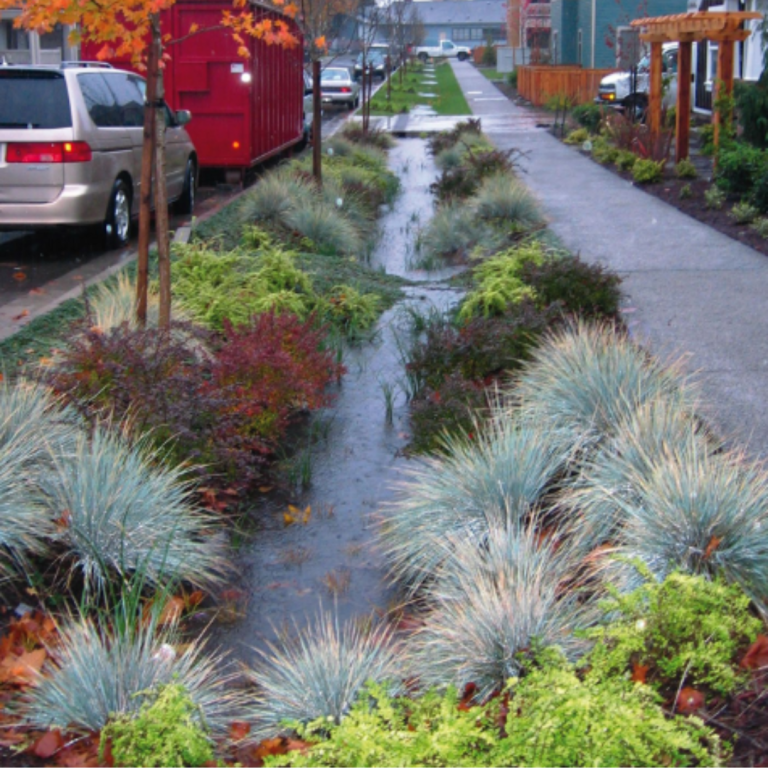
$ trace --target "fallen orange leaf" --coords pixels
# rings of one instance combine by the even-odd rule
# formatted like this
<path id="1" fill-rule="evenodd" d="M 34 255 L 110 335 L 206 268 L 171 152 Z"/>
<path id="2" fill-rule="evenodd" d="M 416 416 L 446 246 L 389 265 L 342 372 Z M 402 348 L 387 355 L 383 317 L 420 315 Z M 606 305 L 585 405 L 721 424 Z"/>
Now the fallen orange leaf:
<path id="1" fill-rule="evenodd" d="M 179 620 L 185 608 L 185 603 L 182 598 L 174 596 L 168 600 L 160 614 L 159 621 L 161 625 L 174 623 Z"/>
<path id="2" fill-rule="evenodd" d="M 16 271 L 13 275 L 13 279 L 17 280 L 19 282 L 23 281 L 27 279 L 27 274 L 21 271 Z"/>
<path id="3" fill-rule="evenodd" d="M 22 653 L 18 655 L 9 655 L 0 662 L 0 681 L 24 685 L 32 683 L 42 667 L 48 654 L 44 648 Z"/>
<path id="4" fill-rule="evenodd" d="M 703 558 L 705 560 L 709 558 L 722 541 L 722 537 L 718 537 L 713 535 L 710 540 L 705 550 Z"/>
<path id="5" fill-rule="evenodd" d="M 61 733 L 58 729 L 54 729 L 47 732 L 34 743 L 30 751 L 40 758 L 47 759 L 60 750 L 64 744 L 64 740 Z"/>
<path id="6" fill-rule="evenodd" d="M 230 738 L 234 741 L 239 741 L 245 738 L 250 731 L 250 724 L 242 721 L 235 721 L 230 725 L 229 732 Z"/>
<path id="7" fill-rule="evenodd" d="M 764 667 L 768 667 L 768 639 L 765 635 L 759 634 L 754 642 L 750 647 L 740 663 L 740 667 L 748 669 L 758 669 Z"/>
<path id="8" fill-rule="evenodd" d="M 631 678 L 633 682 L 645 684 L 648 671 L 650 667 L 647 665 L 643 665 L 636 663 L 633 666 L 632 674 Z"/>
<path id="9" fill-rule="evenodd" d="M 679 692 L 676 702 L 678 711 L 684 714 L 688 714 L 694 712 L 699 709 L 704 705 L 705 701 L 704 695 L 699 691 L 690 687 L 685 687 Z"/>
<path id="10" fill-rule="evenodd" d="M 29 310 L 24 309 L 21 313 L 20 313 L 12 318 L 15 321 L 17 321 L 29 316 Z"/>

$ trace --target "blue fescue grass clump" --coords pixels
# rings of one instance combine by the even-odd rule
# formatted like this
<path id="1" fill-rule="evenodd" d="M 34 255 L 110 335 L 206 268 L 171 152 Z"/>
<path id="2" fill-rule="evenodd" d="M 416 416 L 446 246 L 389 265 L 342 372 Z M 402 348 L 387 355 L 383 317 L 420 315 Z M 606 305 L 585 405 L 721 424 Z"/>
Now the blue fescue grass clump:
<path id="1" fill-rule="evenodd" d="M 607 324 L 586 324 L 580 322 L 573 327 L 554 333 L 534 352 L 532 361 L 520 375 L 510 394 L 510 407 L 539 422 L 542 429 L 569 428 L 581 436 L 582 448 L 590 449 L 616 433 L 617 429 L 644 403 L 669 397 L 693 399 L 689 385 L 676 365 L 664 365 L 634 343 L 622 332 Z"/>
<path id="2" fill-rule="evenodd" d="M 255 724 L 255 734 L 259 736 L 274 735 L 288 721 L 305 724 L 323 717 L 337 724 L 346 715 L 367 682 L 391 682 L 395 687 L 399 676 L 399 651 L 392 642 L 390 630 L 383 626 L 367 629 L 351 622 L 342 626 L 335 612 L 321 611 L 308 626 L 296 630 L 295 636 L 280 644 L 268 643 L 268 651 L 259 651 L 261 659 L 250 672 L 251 679 L 258 685 L 258 694 L 250 709 L 250 715 Z"/>
<path id="3" fill-rule="evenodd" d="M 646 477 L 656 463 L 663 462 L 671 450 L 681 456 L 697 451 L 715 451 L 720 444 L 695 416 L 684 397 L 672 397 L 648 402 L 640 406 L 594 454 L 587 458 L 578 475 L 568 486 L 558 506 L 562 511 L 579 519 L 585 536 L 597 545 L 607 542 L 619 534 L 624 521 L 619 501 L 640 503 L 635 485 L 638 478 Z"/>
<path id="4" fill-rule="evenodd" d="M 127 625 L 116 627 L 109 621 L 81 618 L 72 620 L 60 627 L 57 646 L 50 649 L 51 660 L 36 685 L 27 689 L 22 702 L 22 716 L 27 725 L 46 730 L 57 726 L 62 730 L 81 729 L 93 732 L 100 731 L 112 717 L 137 713 L 143 701 L 142 696 L 172 682 L 181 685 L 196 706 L 208 729 L 220 735 L 226 734 L 242 703 L 240 694 L 232 690 L 232 675 L 221 656 L 206 656 L 199 641 L 185 644 L 180 651 L 182 638 L 174 625 L 158 628 L 156 621 L 143 620 L 140 615 Z"/>
<path id="5" fill-rule="evenodd" d="M 768 476 L 763 466 L 749 462 L 739 453 L 714 454 L 699 444 L 689 448 L 671 447 L 664 455 L 650 462 L 646 473 L 631 476 L 634 495 L 616 499 L 623 523 L 618 536 L 617 553 L 625 558 L 641 560 L 660 581 L 673 570 L 712 577 L 721 573 L 729 581 L 737 584 L 761 606 L 768 605 Z"/>
<path id="6" fill-rule="evenodd" d="M 149 450 L 144 443 L 132 444 L 103 428 L 95 428 L 90 436 L 80 435 L 71 454 L 54 458 L 54 471 L 38 478 L 39 502 L 57 526 L 52 540 L 64 550 L 64 558 L 72 574 L 80 573 L 87 591 L 106 593 L 110 581 L 123 579 L 135 571 L 143 571 L 148 583 L 161 587 L 170 581 L 185 581 L 207 588 L 220 580 L 227 567 L 223 540 L 218 523 L 212 516 L 195 507 L 192 500 L 193 486 L 185 482 L 182 469 L 161 465 L 158 452 Z"/>
<path id="7" fill-rule="evenodd" d="M 519 676 L 533 649 L 557 647 L 573 662 L 589 647 L 576 633 L 592 625 L 599 615 L 592 595 L 577 590 L 583 551 L 563 530 L 544 534 L 534 519 L 532 523 L 493 527 L 488 533 L 484 547 L 473 546 L 460 536 L 449 543 L 451 553 L 429 589 L 429 602 L 432 607 L 410 647 L 412 669 L 425 687 L 455 687 L 462 691 L 469 682 L 477 686 L 477 700 L 486 700 L 493 692 L 502 690 L 509 678 Z"/>
<path id="8" fill-rule="evenodd" d="M 60 407 L 47 387 L 31 381 L 21 379 L 12 384 L 0 382 L 0 581 L 26 571 L 30 556 L 39 556 L 48 552 L 50 538 L 53 533 L 53 520 L 34 495 L 37 477 L 49 474 L 52 469 L 53 457 L 71 450 L 79 433 L 79 429 L 74 413 Z"/>
<path id="9" fill-rule="evenodd" d="M 530 424 L 520 424 L 501 415 L 470 436 L 446 436 L 444 447 L 446 456 L 422 459 L 409 473 L 408 479 L 399 485 L 399 498 L 386 509 L 380 529 L 382 544 L 394 580 L 414 592 L 433 576 L 446 557 L 446 551 L 440 546 L 447 536 L 456 535 L 464 537 L 465 545 L 480 546 L 492 525 L 518 521 L 535 508 L 568 461 L 567 445 L 570 439 L 553 430 L 547 431 Z"/>
<path id="10" fill-rule="evenodd" d="M 61 405 L 47 386 L 28 379 L 19 379 L 12 384 L 0 379 L 0 446 L 23 439 L 31 453 L 31 460 L 36 464 L 48 462 L 51 451 L 58 453 L 71 449 L 80 430 L 80 423 L 74 411 Z"/>
<path id="11" fill-rule="evenodd" d="M 44 509 L 39 505 L 30 500 L 30 490 L 27 477 L 28 468 L 36 457 L 35 442 L 18 435 L 0 442 L 0 582 L 26 571 L 30 556 L 44 554 L 48 549 L 48 540 L 53 531 L 52 521 Z"/>

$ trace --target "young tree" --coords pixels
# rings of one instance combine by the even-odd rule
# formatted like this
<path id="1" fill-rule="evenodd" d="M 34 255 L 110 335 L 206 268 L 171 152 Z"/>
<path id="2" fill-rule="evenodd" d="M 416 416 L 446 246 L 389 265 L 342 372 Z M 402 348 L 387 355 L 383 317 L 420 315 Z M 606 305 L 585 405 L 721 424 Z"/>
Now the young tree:
<path id="1" fill-rule="evenodd" d="M 162 14 L 173 6 L 177 0 L 0 0 L 0 9 L 21 9 L 21 14 L 13 21 L 16 26 L 48 33 L 58 24 L 74 26 L 70 43 L 90 43 L 99 46 L 98 58 L 130 59 L 137 68 L 146 70 L 147 83 L 141 180 L 139 249 L 137 287 L 137 318 L 142 325 L 146 323 L 150 210 L 153 175 L 159 267 L 160 299 L 159 326 L 166 328 L 170 325 L 171 290 L 170 285 L 170 248 L 165 170 L 165 133 L 163 65 L 175 41 L 162 34 Z M 238 53 L 246 59 L 250 54 L 245 42 L 247 37 L 261 38 L 269 44 L 293 46 L 299 43 L 285 19 L 275 19 L 256 13 L 246 0 L 232 0 L 231 8 L 223 10 L 217 30 L 226 29 L 239 44 Z M 279 7 L 287 18 L 295 16 L 298 9 L 294 3 L 283 0 L 273 0 L 272 7 Z M 192 25 L 184 37 L 214 30 L 199 29 Z"/>
<path id="2" fill-rule="evenodd" d="M 313 175 L 318 184 L 322 184 L 321 149 L 322 132 L 321 97 L 321 80 L 322 58 L 326 53 L 334 30 L 337 26 L 339 17 L 348 14 L 354 10 L 356 0 L 295 0 L 297 5 L 294 17 L 303 35 L 305 43 L 305 51 L 312 66 L 313 94 Z"/>

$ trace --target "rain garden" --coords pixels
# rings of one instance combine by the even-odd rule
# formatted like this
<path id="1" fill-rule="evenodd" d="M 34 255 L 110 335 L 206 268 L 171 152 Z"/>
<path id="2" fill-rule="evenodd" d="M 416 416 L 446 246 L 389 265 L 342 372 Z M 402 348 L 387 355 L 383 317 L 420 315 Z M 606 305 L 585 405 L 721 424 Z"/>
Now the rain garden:
<path id="1" fill-rule="evenodd" d="M 679 361 L 656 359 L 630 339 L 622 322 L 619 277 L 566 251 L 547 231 L 545 215 L 520 178 L 515 153 L 495 150 L 473 119 L 427 139 L 400 140 L 352 127 L 324 143 L 322 187 L 304 157 L 276 166 L 234 204 L 202 224 L 173 254 L 174 322 L 169 332 L 135 326 L 130 270 L 93 290 L 80 302 L 0 347 L 5 367 L 0 393 L 0 567 L 5 603 L 0 651 L 1 745 L 24 752 L 20 759 L 65 765 L 742 765 L 765 757 L 768 570 L 768 476 L 763 466 L 723 442 L 707 425 L 705 404 Z"/>

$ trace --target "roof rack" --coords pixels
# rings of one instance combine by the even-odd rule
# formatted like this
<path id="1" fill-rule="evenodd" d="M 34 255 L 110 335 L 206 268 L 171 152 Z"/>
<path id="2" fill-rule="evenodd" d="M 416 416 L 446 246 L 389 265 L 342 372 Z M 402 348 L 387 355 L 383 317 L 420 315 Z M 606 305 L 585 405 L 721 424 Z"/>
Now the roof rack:
<path id="1" fill-rule="evenodd" d="M 62 69 L 69 68 L 91 68 L 112 69 L 113 65 L 107 62 L 87 61 L 64 61 L 59 64 Z"/>

